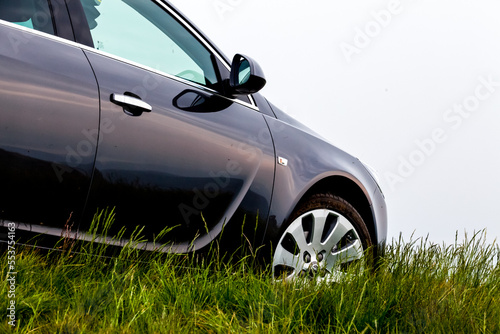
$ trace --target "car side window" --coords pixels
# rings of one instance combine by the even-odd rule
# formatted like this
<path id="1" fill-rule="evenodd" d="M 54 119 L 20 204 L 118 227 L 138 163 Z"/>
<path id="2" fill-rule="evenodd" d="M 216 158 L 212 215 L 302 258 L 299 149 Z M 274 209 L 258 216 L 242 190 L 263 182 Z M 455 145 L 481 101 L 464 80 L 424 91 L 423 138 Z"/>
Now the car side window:
<path id="1" fill-rule="evenodd" d="M 89 26 L 94 48 L 175 76 L 203 85 L 213 88 L 218 82 L 212 54 L 182 25 L 173 17 L 157 4 L 150 0 L 81 0 Z"/>
<path id="2" fill-rule="evenodd" d="M 55 33 L 51 14 L 48 2 L 48 0 L 2 0 L 0 3 L 0 19 L 26 27 L 36 30 L 51 34 Z"/>

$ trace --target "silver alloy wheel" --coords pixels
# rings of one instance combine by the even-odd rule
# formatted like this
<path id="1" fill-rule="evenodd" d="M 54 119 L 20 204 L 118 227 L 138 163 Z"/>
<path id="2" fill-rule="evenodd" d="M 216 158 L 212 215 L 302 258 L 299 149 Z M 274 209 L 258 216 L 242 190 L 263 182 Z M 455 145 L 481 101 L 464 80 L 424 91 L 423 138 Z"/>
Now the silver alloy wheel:
<path id="1" fill-rule="evenodd" d="M 342 265 L 361 259 L 364 255 L 363 245 L 355 228 L 351 222 L 341 214 L 335 211 L 327 209 L 314 209 L 301 215 L 290 224 L 281 237 L 274 254 L 272 266 L 273 275 L 276 279 L 293 280 L 300 277 L 314 277 L 321 280 L 337 281 L 343 277 Z"/>

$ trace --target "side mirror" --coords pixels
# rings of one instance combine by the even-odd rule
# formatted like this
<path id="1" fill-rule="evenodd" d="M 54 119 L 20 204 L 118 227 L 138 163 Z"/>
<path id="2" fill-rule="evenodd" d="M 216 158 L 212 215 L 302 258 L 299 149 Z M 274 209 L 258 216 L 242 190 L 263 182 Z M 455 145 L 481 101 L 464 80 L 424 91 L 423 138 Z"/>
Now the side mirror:
<path id="1" fill-rule="evenodd" d="M 259 65 L 249 57 L 240 54 L 236 54 L 233 59 L 232 63 L 229 83 L 232 94 L 239 95 L 246 95 L 255 93 L 262 89 L 265 86 L 266 82 L 263 72 Z"/>

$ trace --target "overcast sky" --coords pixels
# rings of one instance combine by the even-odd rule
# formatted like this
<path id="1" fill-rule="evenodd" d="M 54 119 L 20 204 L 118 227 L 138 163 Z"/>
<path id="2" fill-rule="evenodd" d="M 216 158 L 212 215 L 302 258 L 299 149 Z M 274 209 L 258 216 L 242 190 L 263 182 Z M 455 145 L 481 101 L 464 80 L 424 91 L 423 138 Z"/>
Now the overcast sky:
<path id="1" fill-rule="evenodd" d="M 325 137 L 332 143 L 356 156 L 377 170 L 387 200 L 389 215 L 389 239 L 397 238 L 401 232 L 404 238 L 427 236 L 434 242 L 454 243 L 456 231 L 462 241 L 465 230 L 470 235 L 476 230 L 486 229 L 489 241 L 500 236 L 500 130 L 500 2 L 493 0 L 391 0 L 377 1 L 321 0 L 308 2 L 293 0 L 172 0 L 173 4 L 182 11 L 197 25 L 230 57 L 235 53 L 244 53 L 257 60 L 265 72 L 268 82 L 262 93 L 272 102 Z"/>

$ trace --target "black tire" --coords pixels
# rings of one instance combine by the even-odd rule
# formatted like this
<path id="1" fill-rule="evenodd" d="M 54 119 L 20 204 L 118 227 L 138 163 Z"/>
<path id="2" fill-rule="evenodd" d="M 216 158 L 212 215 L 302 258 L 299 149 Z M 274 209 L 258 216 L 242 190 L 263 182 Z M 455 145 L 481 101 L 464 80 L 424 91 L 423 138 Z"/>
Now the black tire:
<path id="1" fill-rule="evenodd" d="M 340 197 L 327 193 L 323 194 L 316 194 L 303 201 L 291 216 L 287 227 L 276 245 L 272 261 L 273 278 L 280 280 L 293 280 L 299 277 L 314 277 L 331 280 L 338 280 L 347 266 L 351 263 L 362 259 L 365 255 L 366 250 L 371 248 L 373 244 L 365 222 L 353 206 Z"/>

